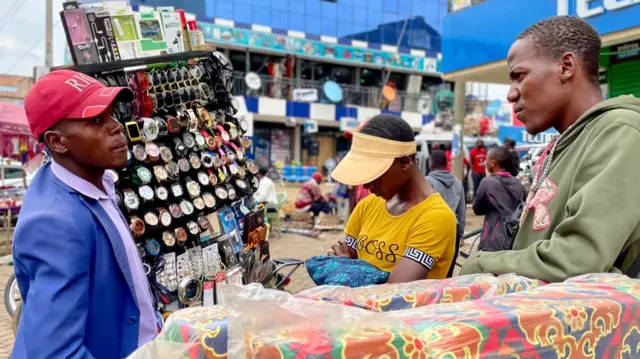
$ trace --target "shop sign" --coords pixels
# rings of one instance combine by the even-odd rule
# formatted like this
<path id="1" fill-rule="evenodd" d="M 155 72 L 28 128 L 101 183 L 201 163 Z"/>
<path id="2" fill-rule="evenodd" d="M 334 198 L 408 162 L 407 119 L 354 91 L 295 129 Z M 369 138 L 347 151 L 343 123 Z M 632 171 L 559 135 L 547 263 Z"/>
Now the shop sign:
<path id="1" fill-rule="evenodd" d="M 520 145 L 535 144 L 543 144 L 550 143 L 558 133 L 555 129 L 551 129 L 544 132 L 536 135 L 532 135 L 527 132 L 524 127 L 514 126 L 500 126 L 498 129 L 498 138 L 503 142 L 505 137 L 509 137 L 515 139 Z"/>
<path id="2" fill-rule="evenodd" d="M 318 101 L 318 90 L 316 89 L 310 88 L 312 89 L 294 89 L 293 92 L 293 100 L 299 102 L 314 102 Z"/>
<path id="3" fill-rule="evenodd" d="M 611 63 L 617 63 L 631 61 L 640 58 L 640 41 L 634 41 L 623 44 L 611 47 L 614 53 L 611 58 Z"/>
<path id="4" fill-rule="evenodd" d="M 309 134 L 313 134 L 318 132 L 318 130 L 319 130 L 317 121 L 313 120 L 306 120 L 304 123 L 303 127 L 304 129 L 304 133 Z"/>
<path id="5" fill-rule="evenodd" d="M 381 67 L 386 67 L 432 73 L 437 71 L 438 61 L 434 58 L 387 52 L 380 50 L 362 48 L 338 44 L 329 43 L 277 34 L 266 33 L 247 29 L 226 27 L 221 25 L 201 22 L 197 23 L 202 32 L 206 41 L 248 48 L 267 50 L 322 59 L 331 59 L 353 64 L 365 64 Z"/>
<path id="6" fill-rule="evenodd" d="M 604 0 L 601 5 L 593 5 L 594 1 L 592 0 L 558 0 L 558 15 L 569 15 L 569 7 L 571 3 L 576 10 L 577 17 L 588 18 L 603 14 L 607 11 L 615 11 L 635 5 L 640 5 L 640 0 Z"/>

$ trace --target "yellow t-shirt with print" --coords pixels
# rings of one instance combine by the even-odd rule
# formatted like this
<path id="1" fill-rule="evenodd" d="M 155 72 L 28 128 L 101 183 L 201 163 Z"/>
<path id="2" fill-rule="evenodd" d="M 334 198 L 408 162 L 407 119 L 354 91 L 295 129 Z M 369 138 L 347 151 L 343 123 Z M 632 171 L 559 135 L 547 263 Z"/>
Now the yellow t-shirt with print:
<path id="1" fill-rule="evenodd" d="M 439 279 L 446 278 L 452 263 L 455 252 L 456 222 L 455 215 L 439 194 L 434 194 L 401 215 L 393 216 L 388 213 L 384 199 L 371 194 L 361 201 L 354 210 L 345 228 L 347 244 L 358 252 L 358 257 L 386 272 L 391 272 L 401 257 L 406 257 L 419 263 L 429 269 L 427 279 Z"/>

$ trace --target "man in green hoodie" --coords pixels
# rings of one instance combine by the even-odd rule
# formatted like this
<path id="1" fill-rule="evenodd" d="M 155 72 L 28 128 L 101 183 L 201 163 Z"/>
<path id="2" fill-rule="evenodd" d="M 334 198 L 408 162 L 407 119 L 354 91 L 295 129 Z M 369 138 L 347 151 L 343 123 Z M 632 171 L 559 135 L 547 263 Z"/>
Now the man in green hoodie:
<path id="1" fill-rule="evenodd" d="M 640 251 L 640 176 L 637 158 L 640 153 L 640 100 L 630 96 L 624 96 L 604 101 L 599 84 L 599 57 L 601 41 L 597 32 L 587 23 L 575 17 L 559 16 L 540 21 L 526 29 L 512 45 L 507 58 L 511 86 L 507 97 L 529 133 L 537 134 L 554 127 L 561 134 L 547 149 L 537 163 L 534 180 L 515 241 L 513 250 L 487 253 L 481 251 L 466 261 L 460 274 L 483 273 L 503 274 L 512 273 L 551 282 L 559 282 L 571 277 L 588 273 L 611 272 L 635 272 L 629 269 Z"/>

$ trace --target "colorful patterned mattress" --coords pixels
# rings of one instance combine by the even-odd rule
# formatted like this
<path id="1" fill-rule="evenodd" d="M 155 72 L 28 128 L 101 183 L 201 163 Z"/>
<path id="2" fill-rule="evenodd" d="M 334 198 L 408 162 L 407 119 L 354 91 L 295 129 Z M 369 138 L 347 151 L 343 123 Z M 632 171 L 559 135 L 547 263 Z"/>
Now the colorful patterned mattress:
<path id="1" fill-rule="evenodd" d="M 563 283 L 544 285 L 513 276 L 510 280 L 526 284 L 517 292 L 517 286 L 469 291 L 467 295 L 453 295 L 447 300 L 444 292 L 463 283 L 477 284 L 489 279 L 473 276 L 454 278 L 441 293 L 418 295 L 426 300 L 410 301 L 411 305 L 401 304 L 406 309 L 378 312 L 388 307 L 378 301 L 383 298 L 399 298 L 391 289 L 395 286 L 406 297 L 412 286 L 401 285 L 380 285 L 380 293 L 373 287 L 353 291 L 326 287 L 304 293 L 335 298 L 329 302 L 292 296 L 286 293 L 264 289 L 256 285 L 229 287 L 222 290 L 223 303 L 219 306 L 185 309 L 175 313 L 170 317 L 158 339 L 133 354 L 134 359 L 159 358 L 307 358 L 311 359 L 364 358 L 412 358 L 437 359 L 508 358 L 640 358 L 640 282 L 620 275 L 600 274 L 573 278 Z M 369 294 L 377 298 L 366 304 L 371 310 L 356 306 L 339 304 L 334 301 L 358 303 Z M 424 281 L 412 287 L 442 288 Z M 499 282 L 507 277 L 496 278 Z"/>

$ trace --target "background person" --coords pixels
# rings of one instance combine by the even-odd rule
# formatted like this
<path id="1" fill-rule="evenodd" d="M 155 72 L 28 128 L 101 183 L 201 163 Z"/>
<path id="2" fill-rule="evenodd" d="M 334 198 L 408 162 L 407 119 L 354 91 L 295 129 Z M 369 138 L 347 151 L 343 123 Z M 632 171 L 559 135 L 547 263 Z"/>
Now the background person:
<path id="1" fill-rule="evenodd" d="M 513 238 L 509 236 L 503 223 L 511 216 L 524 199 L 524 187 L 519 179 L 512 176 L 510 170 L 513 165 L 512 154 L 506 147 L 495 147 L 489 150 L 486 165 L 486 169 L 489 176 L 482 180 L 473 202 L 473 209 L 475 214 L 484 216 L 484 223 L 479 245 L 479 249 L 483 251 L 495 251 L 511 249 Z"/>
<path id="2" fill-rule="evenodd" d="M 53 161 L 39 169 L 28 190 L 16 228 L 13 243 L 14 268 L 24 306 L 11 358 L 124 358 L 142 345 L 154 339 L 158 330 L 154 303 L 140 257 L 129 228 L 117 205 L 113 178 L 104 170 L 122 168 L 127 161 L 127 141 L 121 124 L 111 116 L 114 102 L 120 100 L 132 101 L 134 95 L 127 88 L 107 88 L 92 77 L 68 70 L 50 72 L 38 81 L 25 97 L 25 110 L 33 136 L 45 143 Z"/>
<path id="3" fill-rule="evenodd" d="M 412 128 L 401 118 L 387 114 L 374 116 L 354 135 L 351 150 L 332 173 L 334 180 L 353 186 L 363 185 L 375 195 L 367 197 L 357 205 L 345 228 L 346 239 L 332 246 L 335 255 L 348 258 L 359 258 L 390 274 L 386 282 L 391 283 L 408 282 L 428 278 L 446 278 L 452 267 L 455 253 L 456 223 L 455 216 L 442 198 L 429 184 L 415 163 L 416 145 Z"/>
<path id="4" fill-rule="evenodd" d="M 516 141 L 509 137 L 505 137 L 504 142 L 504 147 L 508 149 L 511 154 L 511 158 L 512 162 L 509 172 L 512 176 L 517 176 L 520 172 L 520 157 L 518 153 L 515 148 L 516 148 Z"/>
<path id="5" fill-rule="evenodd" d="M 473 197 L 475 198 L 479 185 L 483 178 L 485 178 L 486 172 L 485 165 L 487 150 L 484 143 L 483 139 L 478 139 L 474 148 L 470 152 L 470 157 L 472 169 L 472 173 L 473 191 L 474 189 Z"/>
<path id="6" fill-rule="evenodd" d="M 336 206 L 335 202 L 329 201 L 322 193 L 320 186 L 323 182 L 324 178 L 320 172 L 315 172 L 312 176 L 312 178 L 303 184 L 303 186 L 299 189 L 295 204 L 296 210 L 306 210 L 311 212 L 317 217 L 321 212 L 327 214 L 331 213 Z"/>
<path id="7" fill-rule="evenodd" d="M 640 100 L 630 96 L 622 96 L 604 101 L 599 81 L 601 41 L 598 32 L 585 21 L 575 17 L 559 16 L 540 21 L 525 29 L 511 47 L 507 59 L 511 84 L 507 99 L 513 104 L 517 117 L 525 124 L 527 132 L 534 135 L 554 127 L 561 135 L 548 148 L 535 166 L 540 166 L 531 189 L 512 251 L 480 252 L 469 258 L 462 269 L 462 274 L 479 273 L 511 273 L 551 282 L 559 282 L 581 274 L 623 271 L 635 277 L 631 270 L 640 250 L 640 167 L 635 165 L 640 148 Z"/>
<path id="8" fill-rule="evenodd" d="M 259 182 L 259 186 L 257 191 L 255 192 L 254 197 L 256 202 L 261 204 L 274 206 L 277 205 L 277 193 L 275 185 L 272 179 L 268 175 L 269 171 L 269 167 L 260 167 L 259 171 L 257 175 Z"/>

